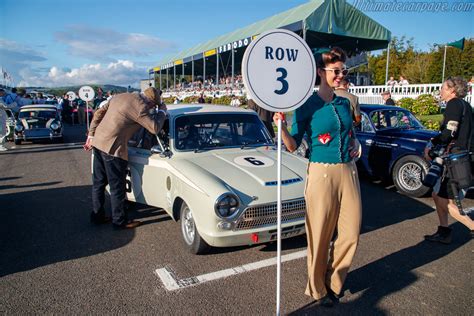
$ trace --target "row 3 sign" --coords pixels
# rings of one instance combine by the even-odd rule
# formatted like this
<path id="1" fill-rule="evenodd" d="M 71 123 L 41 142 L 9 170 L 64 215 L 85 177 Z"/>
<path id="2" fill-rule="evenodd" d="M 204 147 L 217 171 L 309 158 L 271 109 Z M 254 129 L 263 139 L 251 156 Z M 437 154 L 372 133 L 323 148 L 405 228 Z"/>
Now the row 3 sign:
<path id="1" fill-rule="evenodd" d="M 304 103 L 312 94 L 316 79 L 316 67 L 313 55 L 311 50 L 303 39 L 293 32 L 281 28 L 263 33 L 249 45 L 243 56 L 242 69 L 243 79 L 247 92 L 254 101 L 261 107 L 273 112 L 286 112 L 293 111 Z"/>

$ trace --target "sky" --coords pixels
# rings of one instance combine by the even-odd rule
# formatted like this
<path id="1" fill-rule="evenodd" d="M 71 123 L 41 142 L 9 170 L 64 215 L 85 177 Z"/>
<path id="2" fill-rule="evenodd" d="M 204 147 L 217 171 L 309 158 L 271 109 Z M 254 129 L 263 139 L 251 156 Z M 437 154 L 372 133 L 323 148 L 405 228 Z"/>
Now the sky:
<path id="1" fill-rule="evenodd" d="M 0 0 L 0 66 L 9 73 L 15 85 L 52 87 L 89 84 L 111 84 L 138 87 L 140 79 L 148 79 L 148 69 L 158 65 L 163 58 L 219 36 L 305 3 L 310 0 L 149 0 L 134 1 L 126 0 Z M 474 0 L 442 0 L 346 0 L 368 16 L 392 32 L 392 36 L 412 38 L 416 49 L 426 51 L 435 43 L 445 43 L 455 41 L 463 37 L 472 38 L 474 33 Z M 385 5 L 377 12 L 376 3 Z M 417 8 L 408 5 L 419 3 Z M 397 8 L 397 3 L 406 6 Z"/>

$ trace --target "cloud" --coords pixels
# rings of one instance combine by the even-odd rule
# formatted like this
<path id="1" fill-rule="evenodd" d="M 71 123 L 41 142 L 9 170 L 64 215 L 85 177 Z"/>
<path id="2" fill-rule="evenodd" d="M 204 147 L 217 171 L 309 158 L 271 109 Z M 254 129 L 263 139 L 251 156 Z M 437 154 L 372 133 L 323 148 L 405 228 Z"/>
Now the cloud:
<path id="1" fill-rule="evenodd" d="M 121 57 L 144 57 L 155 56 L 160 53 L 168 52 L 176 48 L 176 44 L 156 37 L 137 33 L 121 33 L 111 29 L 101 28 L 97 28 L 81 25 L 72 25 L 67 27 L 62 31 L 56 32 L 54 36 L 56 40 L 66 45 L 70 54 L 103 62 L 109 62 Z"/>
<path id="2" fill-rule="evenodd" d="M 0 38 L 0 56 L 1 66 L 3 67 L 10 73 L 16 74 L 17 71 L 22 68 L 31 66 L 32 63 L 37 63 L 42 62 L 48 60 L 42 53 L 31 48 L 25 45 L 22 45 L 16 42 L 7 40 Z"/>
<path id="3" fill-rule="evenodd" d="M 67 69 L 55 66 L 51 67 L 47 73 L 36 73 L 32 70 L 27 68 L 21 70 L 19 73 L 22 79 L 18 86 L 42 86 L 53 87 L 73 85 L 94 84 L 113 84 L 123 86 L 131 85 L 137 88 L 141 79 L 147 78 L 147 68 L 143 66 L 137 66 L 133 61 L 127 60 L 118 60 L 118 61 L 105 64 L 98 63 L 94 64 L 86 64 L 78 68 Z"/>

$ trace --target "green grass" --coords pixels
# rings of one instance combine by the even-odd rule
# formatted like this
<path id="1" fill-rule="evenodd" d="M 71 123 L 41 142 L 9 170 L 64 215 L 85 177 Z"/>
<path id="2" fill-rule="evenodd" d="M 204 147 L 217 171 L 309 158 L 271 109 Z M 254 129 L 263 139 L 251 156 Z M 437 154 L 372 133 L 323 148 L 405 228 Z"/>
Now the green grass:
<path id="1" fill-rule="evenodd" d="M 416 116 L 419 120 L 424 121 L 430 120 L 434 122 L 441 122 L 443 118 L 443 114 L 436 114 L 432 115 L 418 115 Z"/>

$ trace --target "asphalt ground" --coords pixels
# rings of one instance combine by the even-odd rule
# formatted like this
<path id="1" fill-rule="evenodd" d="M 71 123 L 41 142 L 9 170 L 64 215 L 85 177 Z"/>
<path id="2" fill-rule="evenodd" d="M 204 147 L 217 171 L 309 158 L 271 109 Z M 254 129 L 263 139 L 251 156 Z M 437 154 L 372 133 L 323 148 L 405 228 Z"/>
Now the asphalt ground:
<path id="1" fill-rule="evenodd" d="M 0 155 L 0 314 L 148 314 L 171 315 L 275 315 L 276 265 L 172 291 L 167 290 L 155 271 L 167 267 L 180 280 L 276 257 L 276 243 L 233 248 L 216 249 L 207 255 L 196 256 L 187 252 L 183 245 L 179 226 L 161 210 L 136 204 L 130 213 L 133 218 L 143 221 L 143 225 L 134 230 L 115 231 L 110 225 L 93 226 L 89 222 L 91 199 L 90 154 L 83 151 L 84 126 L 66 126 L 64 144 L 39 143 L 16 146 L 9 144 L 10 150 Z M 474 289 L 473 270 L 474 245 L 466 227 L 451 220 L 454 236 L 451 245 L 432 244 L 423 240 L 423 235 L 434 232 L 438 223 L 431 198 L 413 199 L 397 193 L 394 188 L 362 177 L 363 222 L 359 248 L 345 285 L 344 298 L 333 308 L 318 307 L 304 292 L 306 281 L 306 257 L 282 263 L 281 314 L 301 315 L 472 315 L 474 305 L 472 295 Z M 305 236 L 284 240 L 282 254 L 286 255 L 306 250 Z M 473 199 L 465 199 L 464 206 L 474 207 Z"/>

